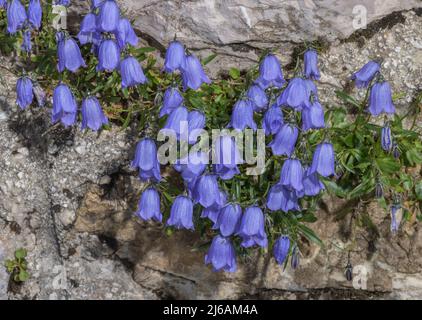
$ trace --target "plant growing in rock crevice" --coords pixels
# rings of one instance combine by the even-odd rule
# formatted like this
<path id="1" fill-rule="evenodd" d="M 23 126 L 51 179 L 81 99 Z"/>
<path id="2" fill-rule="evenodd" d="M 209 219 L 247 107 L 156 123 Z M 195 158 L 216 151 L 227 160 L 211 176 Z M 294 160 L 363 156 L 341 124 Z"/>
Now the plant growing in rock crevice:
<path id="1" fill-rule="evenodd" d="M 17 35 L 2 46 L 5 53 L 13 43 L 29 69 L 19 77 L 17 88 L 17 105 L 26 110 L 36 99 L 39 106 L 49 105 L 49 96 L 53 97 L 52 121 L 71 128 L 80 117 L 83 129 L 88 128 L 95 131 L 109 128 L 109 119 L 123 127 L 138 126 L 141 137 L 132 166 L 138 168 L 141 180 L 147 182 L 136 214 L 143 220 L 166 221 L 170 234 L 174 228 L 198 229 L 207 241 L 214 237 L 205 260 L 217 270 L 236 271 L 235 254 L 253 246 L 272 248 L 277 263 L 284 264 L 290 259 L 293 269 L 299 265 L 300 242 L 305 240 L 323 244 L 308 225 L 316 220 L 315 214 L 324 189 L 337 197 L 352 200 L 358 205 L 377 196 L 379 204 L 391 214 L 391 230 L 398 231 L 397 209 L 405 209 L 405 218 L 421 209 L 421 181 L 414 181 L 408 169 L 422 163 L 420 135 L 414 128 L 403 129 L 404 117 L 395 114 L 390 88 L 380 73 L 381 65 L 374 60 L 354 75 L 357 87 L 367 87 L 367 95 L 362 102 L 343 92 L 336 93 L 345 103 L 325 110 L 318 100 L 318 91 L 315 81 L 319 80 L 318 53 L 310 46 L 303 53 L 303 68 L 298 58 L 293 78 L 286 80 L 277 57 L 270 53 L 261 58 L 259 70 L 255 67 L 242 75 L 238 69 L 231 69 L 228 78 L 211 82 L 201 67 L 214 59 L 213 55 L 201 61 L 191 53 L 176 39 L 168 48 L 163 73 L 152 54 L 153 48 L 135 48 L 138 40 L 128 20 L 124 18 L 114 0 L 93 1 L 90 12 L 83 19 L 77 41 L 64 30 L 57 32 L 52 27 L 51 3 L 45 3 L 42 21 L 33 0 L 23 7 L 18 0 L 11 0 L 8 6 L 8 14 L 12 11 L 19 14 L 9 15 L 8 29 Z M 219 136 L 214 145 L 217 158 L 229 154 L 234 156 L 229 162 L 208 163 L 209 153 L 200 150 L 189 155 L 177 152 L 178 161 L 172 166 L 181 176 L 161 174 L 155 138 L 160 129 L 172 130 L 176 141 L 186 140 L 187 150 L 198 142 L 198 135 L 188 136 L 179 125 L 186 121 L 188 130 L 232 128 L 239 133 L 262 128 L 265 136 L 265 169 L 260 175 L 250 176 L 237 141 L 228 135 Z M 383 127 L 377 124 L 380 117 L 385 117 Z M 352 117 L 350 107 L 358 111 Z M 209 141 L 199 140 L 199 145 Z"/>

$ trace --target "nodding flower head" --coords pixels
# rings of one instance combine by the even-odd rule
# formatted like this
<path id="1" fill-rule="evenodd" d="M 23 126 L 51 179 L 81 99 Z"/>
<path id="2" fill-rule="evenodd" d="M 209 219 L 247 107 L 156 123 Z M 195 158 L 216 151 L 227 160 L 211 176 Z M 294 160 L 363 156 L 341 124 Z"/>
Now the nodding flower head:
<path id="1" fill-rule="evenodd" d="M 159 117 L 163 117 L 165 115 L 170 114 L 173 110 L 182 105 L 182 104 L 184 100 L 178 89 L 175 87 L 170 87 L 165 91 L 164 96 L 162 107 L 160 111 Z"/>
<path id="2" fill-rule="evenodd" d="M 293 191 L 288 189 L 280 183 L 275 184 L 277 185 L 272 186 L 269 192 L 267 197 L 266 204 L 267 208 L 273 211 L 281 210 L 286 213 L 290 211 L 300 211 L 300 205 L 299 207 L 297 192 L 293 190 Z"/>
<path id="3" fill-rule="evenodd" d="M 170 216 L 166 224 L 169 226 L 173 226 L 179 229 L 189 229 L 194 230 L 193 219 L 193 204 L 191 199 L 185 196 L 178 196 L 174 201 L 170 211 Z"/>
<path id="4" fill-rule="evenodd" d="M 311 105 L 310 97 L 311 95 L 310 88 L 306 81 L 301 78 L 294 78 L 290 80 L 286 88 L 277 99 L 277 104 L 280 106 L 287 106 L 300 111 L 304 108 L 309 108 Z"/>
<path id="5" fill-rule="evenodd" d="M 158 161 L 157 149 L 155 143 L 152 139 L 148 138 L 143 138 L 138 144 L 135 153 L 135 158 L 130 165 L 135 168 L 139 168 L 139 176 L 142 181 L 152 179 L 156 181 L 161 181 L 160 170 L 160 165 Z"/>
<path id="6" fill-rule="evenodd" d="M 391 220 L 390 229 L 393 234 L 395 234 L 398 232 L 399 228 L 399 224 L 397 220 L 397 213 L 401 206 L 397 204 L 395 204 L 391 206 Z"/>
<path id="7" fill-rule="evenodd" d="M 282 265 L 285 261 L 288 255 L 290 247 L 290 240 L 288 236 L 281 236 L 275 241 L 273 249 L 273 253 L 277 264 Z"/>
<path id="8" fill-rule="evenodd" d="M 172 111 L 167 119 L 165 124 L 162 130 L 165 131 L 174 136 L 178 139 L 185 136 L 186 132 L 188 128 L 188 117 L 189 113 L 187 109 L 183 106 L 179 106 Z"/>
<path id="9" fill-rule="evenodd" d="M 368 110 L 373 116 L 377 116 L 384 112 L 388 114 L 395 113 L 395 107 L 393 103 L 392 97 L 391 88 L 388 82 L 384 81 L 385 82 L 380 82 L 376 83 L 372 86 L 371 91 L 369 102 L 369 106 Z"/>
<path id="10" fill-rule="evenodd" d="M 381 145 L 384 151 L 389 151 L 392 149 L 393 145 L 393 141 L 391 132 L 391 128 L 388 126 L 386 126 L 381 129 Z"/>
<path id="11" fill-rule="evenodd" d="M 178 160 L 174 166 L 175 170 L 181 173 L 183 179 L 187 182 L 191 182 L 196 181 L 196 179 L 202 175 L 205 170 L 207 165 L 209 162 L 209 157 L 206 153 L 199 151 L 190 153 L 187 157 L 182 159 Z"/>
<path id="12" fill-rule="evenodd" d="M 214 237 L 214 238 L 208 252 L 205 257 L 205 264 L 212 264 L 213 268 L 215 272 L 222 270 L 229 272 L 235 272 L 237 269 L 236 260 L 236 256 L 234 248 L 229 238 L 218 235 Z"/>
<path id="13" fill-rule="evenodd" d="M 134 47 L 138 44 L 139 40 L 136 34 L 133 29 L 131 24 L 128 19 L 122 17 L 119 21 L 117 29 L 118 30 L 114 33 L 116 34 L 116 38 L 121 49 L 125 48 L 127 44 L 129 44 Z"/>
<path id="14" fill-rule="evenodd" d="M 265 135 L 269 135 L 276 134 L 281 128 L 284 123 L 283 112 L 282 114 L 281 108 L 274 104 L 274 105 L 269 108 L 266 112 L 263 119 L 262 123 L 262 127 L 265 133 Z"/>
<path id="15" fill-rule="evenodd" d="M 259 85 L 255 84 L 250 87 L 247 92 L 247 96 L 252 102 L 254 109 L 254 111 L 260 111 L 268 107 L 268 98 L 265 92 Z"/>
<path id="16" fill-rule="evenodd" d="M 318 195 L 321 191 L 325 189 L 324 185 L 321 181 L 316 173 L 310 173 L 310 168 L 306 168 L 305 170 L 303 182 L 304 190 L 304 195 L 309 196 L 314 196 Z"/>
<path id="17" fill-rule="evenodd" d="M 307 131 L 311 129 L 320 129 L 325 127 L 324 112 L 324 111 L 321 105 L 318 101 L 314 101 L 309 108 L 304 108 L 302 111 L 302 130 Z"/>
<path id="18" fill-rule="evenodd" d="M 42 8 L 40 2 L 40 0 L 30 0 L 27 13 L 29 22 L 32 26 L 33 27 L 38 30 L 41 26 L 42 14 Z"/>
<path id="19" fill-rule="evenodd" d="M 206 120 L 204 113 L 200 111 L 194 110 L 188 113 L 188 124 L 189 136 L 188 138 L 189 144 L 194 144 L 197 142 L 198 138 L 200 135 L 200 133 L 205 126 Z"/>
<path id="20" fill-rule="evenodd" d="M 318 52 L 313 49 L 309 49 L 305 52 L 304 57 L 304 71 L 306 78 L 314 80 L 320 80 L 321 76 L 318 67 Z"/>
<path id="21" fill-rule="evenodd" d="M 230 180 L 236 175 L 240 173 L 240 171 L 238 168 L 238 164 L 244 163 L 236 143 L 235 137 L 224 135 L 217 138 L 215 145 L 215 158 L 217 162 L 214 165 L 214 170 L 217 175 L 223 180 Z"/>
<path id="22" fill-rule="evenodd" d="M 8 3 L 7 12 L 7 29 L 10 34 L 14 34 L 23 27 L 27 19 L 27 16 L 25 8 L 21 2 L 20 0 L 12 0 Z"/>
<path id="23" fill-rule="evenodd" d="M 281 128 L 273 138 L 272 142 L 268 145 L 270 146 L 274 155 L 281 155 L 292 156 L 297 140 L 299 132 L 298 133 L 298 128 L 293 125 L 286 123 Z"/>
<path id="24" fill-rule="evenodd" d="M 371 82 L 379 71 L 381 67 L 380 67 L 379 63 L 378 63 L 374 61 L 369 61 L 368 63 L 364 65 L 361 69 L 352 75 L 351 79 L 356 81 L 355 82 L 356 87 L 360 88 L 364 88 L 368 87 Z"/>
<path id="25" fill-rule="evenodd" d="M 77 108 L 77 104 L 74 96 L 72 92 L 68 86 L 62 83 L 55 88 L 53 95 L 52 123 L 55 123 L 60 120 L 65 127 L 70 126 L 74 124 L 76 120 Z"/>
<path id="26" fill-rule="evenodd" d="M 103 111 L 97 98 L 93 96 L 87 98 L 83 101 L 81 110 L 82 116 L 82 124 L 81 128 L 84 129 L 88 127 L 89 128 L 94 131 L 98 131 L 103 125 L 108 124 L 108 120 Z"/>
<path id="27" fill-rule="evenodd" d="M 228 204 L 222 208 L 219 215 L 216 223 L 214 224 L 213 229 L 219 229 L 222 236 L 227 237 L 233 235 L 238 229 L 242 213 L 241 207 L 237 204 Z"/>
<path id="28" fill-rule="evenodd" d="M 32 30 L 28 29 L 23 32 L 23 41 L 21 47 L 22 51 L 29 53 L 32 51 L 31 35 L 31 31 Z"/>
<path id="29" fill-rule="evenodd" d="M 304 189 L 303 180 L 304 171 L 302 165 L 300 161 L 296 159 L 287 159 L 284 163 L 282 167 L 280 178 L 280 183 L 288 189 L 294 191 L 300 192 Z"/>
<path id="30" fill-rule="evenodd" d="M 192 54 L 185 56 L 183 63 L 181 67 L 182 73 L 182 77 L 183 87 L 185 91 L 189 88 L 196 90 L 200 88 L 203 83 L 211 83 L 211 81 L 205 73 L 201 64 L 197 57 Z"/>
<path id="31" fill-rule="evenodd" d="M 111 72 L 116 69 L 119 65 L 120 61 L 120 51 L 118 46 L 114 40 L 108 39 L 102 41 L 99 48 L 98 53 L 98 60 L 97 71 L 106 71 Z"/>
<path id="32" fill-rule="evenodd" d="M 263 89 L 270 87 L 275 87 L 280 88 L 284 85 L 285 81 L 281 67 L 279 61 L 276 56 L 272 54 L 268 54 L 263 60 L 260 65 L 259 70 L 259 76 L 256 81 Z"/>
<path id="33" fill-rule="evenodd" d="M 232 113 L 231 120 L 228 126 L 237 130 L 242 131 L 246 128 L 250 128 L 257 131 L 257 126 L 254 120 L 253 104 L 252 104 L 251 100 L 247 99 L 242 99 L 237 101 L 233 109 Z"/>
<path id="34" fill-rule="evenodd" d="M 16 88 L 17 100 L 18 101 L 16 101 L 19 107 L 23 110 L 27 108 L 33 101 L 34 96 L 33 91 L 33 84 L 31 79 L 27 77 L 22 77 L 17 80 Z"/>
<path id="35" fill-rule="evenodd" d="M 137 59 L 131 56 L 129 56 L 121 61 L 120 66 L 120 72 L 122 79 L 122 88 L 127 88 L 136 86 L 140 84 L 143 84 L 147 82 L 147 78 L 145 76 L 141 66 Z"/>
<path id="36" fill-rule="evenodd" d="M 57 33 L 58 45 L 58 71 L 62 72 L 66 69 L 72 72 L 77 72 L 80 67 L 87 67 L 81 53 L 79 46 L 73 38 L 66 37 L 61 33 Z"/>
<path id="37" fill-rule="evenodd" d="M 180 70 L 184 62 L 185 56 L 185 49 L 183 45 L 178 41 L 172 41 L 169 45 L 169 46 L 166 52 L 165 59 L 164 67 L 164 71 L 168 73 L 171 73 L 177 70 Z"/>
<path id="38" fill-rule="evenodd" d="M 335 174 L 335 158 L 333 144 L 324 142 L 317 146 L 313 156 L 313 160 L 310 169 L 309 174 L 317 172 L 323 177 L 327 177 Z"/>
<path id="39" fill-rule="evenodd" d="M 135 214 L 143 220 L 146 221 L 153 219 L 159 222 L 162 222 L 162 215 L 160 207 L 160 198 L 159 194 L 155 188 L 149 186 L 142 194 L 138 204 L 138 209 Z"/>
<path id="40" fill-rule="evenodd" d="M 98 31 L 105 32 L 113 32 L 117 30 L 120 19 L 120 10 L 118 4 L 113 0 L 106 0 L 99 6 L 99 14 L 98 12 L 96 23 Z"/>
<path id="41" fill-rule="evenodd" d="M 199 203 L 206 208 L 220 204 L 221 201 L 220 196 L 220 192 L 216 175 L 209 174 L 205 174 L 198 178 L 195 186 L 193 194 L 194 200 Z"/>
<path id="42" fill-rule="evenodd" d="M 93 42 L 94 40 L 94 36 L 97 32 L 96 23 L 96 15 L 93 13 L 88 13 L 81 22 L 80 31 L 77 36 L 79 41 L 82 45 Z"/>
<path id="43" fill-rule="evenodd" d="M 265 230 L 265 218 L 263 213 L 261 209 L 257 206 L 247 207 L 242 217 L 240 225 L 237 234 L 243 239 L 241 246 L 247 248 L 256 245 L 266 248 L 268 244 L 267 236 Z"/>

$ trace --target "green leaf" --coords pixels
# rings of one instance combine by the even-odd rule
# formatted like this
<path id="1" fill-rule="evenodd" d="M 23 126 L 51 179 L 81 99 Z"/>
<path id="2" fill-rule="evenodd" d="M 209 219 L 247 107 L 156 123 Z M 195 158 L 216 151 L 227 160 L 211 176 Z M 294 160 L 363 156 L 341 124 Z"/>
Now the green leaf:
<path id="1" fill-rule="evenodd" d="M 21 282 L 23 282 L 29 279 L 29 274 L 26 270 L 22 270 L 19 272 L 18 279 Z"/>
<path id="2" fill-rule="evenodd" d="M 231 78 L 235 80 L 239 78 L 240 76 L 240 71 L 236 68 L 232 68 L 229 70 L 229 74 Z"/>
<path id="3" fill-rule="evenodd" d="M 324 246 L 324 245 L 321 239 L 317 236 L 313 230 L 306 226 L 302 224 L 298 224 L 299 231 L 310 241 L 320 246 Z"/>
<path id="4" fill-rule="evenodd" d="M 408 150 L 406 153 L 406 157 L 411 165 L 414 166 L 422 163 L 422 154 L 417 151 L 417 150 L 413 148 L 413 149 Z"/>
<path id="5" fill-rule="evenodd" d="M 389 175 L 395 173 L 396 173 L 400 170 L 401 166 L 400 165 L 394 158 L 390 157 L 386 157 L 382 158 L 377 158 L 375 161 L 378 167 L 383 173 L 384 174 Z"/>
<path id="6" fill-rule="evenodd" d="M 15 257 L 18 259 L 22 259 L 26 257 L 27 256 L 27 252 L 26 249 L 22 248 L 15 250 Z"/>
<path id="7" fill-rule="evenodd" d="M 333 194 L 341 198 L 344 198 L 346 195 L 346 193 L 344 189 L 343 189 L 339 186 L 333 181 L 324 179 L 323 182 L 327 189 L 329 193 Z"/>
<path id="8" fill-rule="evenodd" d="M 357 108 L 361 108 L 361 106 L 359 102 L 357 100 L 346 93 L 342 91 L 335 91 L 335 92 L 339 98 L 343 100 L 345 102 L 353 105 L 357 107 Z"/>
<path id="9" fill-rule="evenodd" d="M 416 196 L 419 201 L 422 201 L 422 181 L 420 181 L 416 184 L 415 188 L 415 192 Z"/>
<path id="10" fill-rule="evenodd" d="M 209 63 L 217 57 L 217 54 L 212 54 L 210 55 L 204 59 L 202 60 L 202 64 L 205 65 L 209 64 Z"/>

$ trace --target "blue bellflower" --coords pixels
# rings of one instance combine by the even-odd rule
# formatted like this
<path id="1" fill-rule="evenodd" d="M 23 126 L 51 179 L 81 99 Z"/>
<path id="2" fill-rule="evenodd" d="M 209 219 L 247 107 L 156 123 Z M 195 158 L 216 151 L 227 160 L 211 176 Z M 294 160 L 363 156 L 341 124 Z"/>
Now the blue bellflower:
<path id="1" fill-rule="evenodd" d="M 266 204 L 267 208 L 273 211 L 281 210 L 286 213 L 290 211 L 300 211 L 300 207 L 298 201 L 297 192 L 289 190 L 284 186 L 280 183 L 275 184 L 277 185 L 272 186 L 269 192 L 266 200 Z"/>
<path id="2" fill-rule="evenodd" d="M 195 181 L 205 171 L 206 167 L 209 162 L 209 158 L 207 154 L 203 152 L 198 151 L 196 152 L 192 152 L 186 157 L 178 161 L 174 166 L 175 170 L 181 173 L 183 179 L 187 182 Z"/>
<path id="3" fill-rule="evenodd" d="M 114 40 L 109 39 L 107 40 L 103 40 L 100 45 L 98 52 L 98 64 L 96 70 L 101 71 L 105 70 L 106 71 L 111 72 L 116 69 L 119 65 L 120 61 L 120 51 L 118 46 Z"/>
<path id="4" fill-rule="evenodd" d="M 27 108 L 33 101 L 34 96 L 33 91 L 33 84 L 31 79 L 27 77 L 22 77 L 17 80 L 16 88 L 17 100 L 18 101 L 16 101 L 19 107 L 23 110 Z"/>
<path id="5" fill-rule="evenodd" d="M 31 25 L 37 30 L 41 27 L 42 15 L 42 8 L 40 2 L 40 0 L 30 0 L 27 13 L 28 19 Z"/>
<path id="6" fill-rule="evenodd" d="M 188 138 L 189 144 L 195 144 L 197 141 L 200 134 L 202 130 L 205 126 L 206 120 L 204 113 L 201 112 L 196 110 L 194 110 L 188 113 L 188 120 L 189 140 Z"/>
<path id="7" fill-rule="evenodd" d="M 275 87 L 280 88 L 284 85 L 285 81 L 279 61 L 275 55 L 269 53 L 263 60 L 260 65 L 259 70 L 259 76 L 256 81 L 263 89 L 267 89 L 269 87 Z"/>
<path id="8" fill-rule="evenodd" d="M 181 106 L 176 108 L 172 111 L 167 119 L 165 124 L 162 130 L 166 131 L 175 136 L 179 139 L 184 136 L 186 132 L 188 123 L 188 117 L 189 113 L 187 109 L 183 106 Z"/>
<path id="9" fill-rule="evenodd" d="M 268 106 L 268 98 L 264 90 L 258 85 L 253 85 L 248 89 L 247 94 L 247 96 L 252 103 L 253 105 L 254 111 L 258 112 L 264 109 Z"/>
<path id="10" fill-rule="evenodd" d="M 220 196 L 216 204 L 213 205 L 207 208 L 202 209 L 201 218 L 206 218 L 210 219 L 213 223 L 217 223 L 218 219 L 220 213 L 222 208 L 227 204 L 227 194 L 224 192 L 220 190 Z"/>
<path id="11" fill-rule="evenodd" d="M 160 196 L 156 189 L 152 187 L 148 187 L 142 194 L 138 204 L 138 209 L 135 214 L 140 218 L 145 221 L 153 219 L 159 222 L 162 222 L 162 215 L 160 207 Z"/>
<path id="12" fill-rule="evenodd" d="M 391 220 L 390 229 L 393 234 L 395 234 L 397 233 L 399 229 L 399 225 L 397 219 L 397 213 L 401 206 L 397 204 L 395 204 L 391 206 Z"/>
<path id="13" fill-rule="evenodd" d="M 266 248 L 268 244 L 267 236 L 265 232 L 265 218 L 263 213 L 261 209 L 257 206 L 253 206 L 247 208 L 244 213 L 237 233 L 243 240 L 241 246 L 247 248 L 256 245 Z"/>
<path id="14" fill-rule="evenodd" d="M 142 181 L 145 181 L 149 179 L 152 179 L 156 181 L 161 181 L 160 170 L 160 165 L 158 161 L 157 149 L 154 140 L 147 138 L 143 138 L 138 144 L 135 153 L 135 158 L 130 165 L 134 168 L 139 168 L 139 176 Z"/>
<path id="15" fill-rule="evenodd" d="M 27 19 L 27 16 L 25 8 L 21 2 L 20 0 L 13 0 L 8 3 L 7 12 L 7 29 L 10 34 L 14 34 L 23 27 Z"/>
<path id="16" fill-rule="evenodd" d="M 365 88 L 369 86 L 370 82 L 374 79 L 375 75 L 379 72 L 381 67 L 380 67 L 379 63 L 378 63 L 374 61 L 369 61 L 368 63 L 364 65 L 361 69 L 352 75 L 351 80 L 355 80 L 355 84 L 357 88 Z"/>
<path id="17" fill-rule="evenodd" d="M 381 129 L 381 143 L 382 149 L 386 151 L 390 151 L 391 150 L 393 146 L 393 142 L 391 132 L 391 128 L 388 126 L 386 126 Z"/>
<path id="18" fill-rule="evenodd" d="M 270 142 L 269 147 L 271 147 L 272 151 L 274 155 L 285 155 L 290 157 L 294 150 L 297 141 L 298 135 L 298 128 L 293 125 L 289 124 L 284 124 L 278 132 L 274 137 L 272 142 Z"/>
<path id="19" fill-rule="evenodd" d="M 229 238 L 226 238 L 219 235 L 214 237 L 208 252 L 205 257 L 205 264 L 212 264 L 214 272 L 217 272 L 221 270 L 228 272 L 235 272 L 237 269 L 236 260 L 236 256 L 234 248 Z"/>
<path id="20" fill-rule="evenodd" d="M 171 208 L 170 212 L 170 216 L 166 224 L 169 226 L 173 226 L 179 229 L 189 229 L 194 230 L 193 219 L 193 204 L 191 199 L 185 196 L 177 196 Z"/>
<path id="21" fill-rule="evenodd" d="M 185 91 L 189 88 L 196 90 L 200 88 L 203 83 L 211 83 L 211 81 L 205 73 L 199 59 L 192 54 L 186 56 L 181 67 L 182 75 L 183 87 Z"/>
<path id="22" fill-rule="evenodd" d="M 219 215 L 216 223 L 214 224 L 213 229 L 219 229 L 222 236 L 227 237 L 233 235 L 237 231 L 242 213 L 241 207 L 237 204 L 228 204 L 222 208 Z"/>
<path id="23" fill-rule="evenodd" d="M 166 52 L 165 59 L 164 67 L 164 71 L 168 73 L 171 73 L 177 70 L 181 70 L 181 68 L 184 62 L 185 56 L 185 50 L 183 46 L 180 42 L 176 41 L 172 41 L 169 45 L 169 46 Z"/>
<path id="24" fill-rule="evenodd" d="M 288 255 L 290 247 L 290 240 L 288 236 L 281 236 L 275 241 L 273 249 L 273 253 L 276 261 L 279 265 L 282 265 L 285 261 Z"/>
<path id="25" fill-rule="evenodd" d="M 320 129 L 325 127 L 324 111 L 321 105 L 318 101 L 314 101 L 314 103 L 308 108 L 304 108 L 302 111 L 302 129 L 303 131 L 307 131 L 311 129 Z"/>
<path id="26" fill-rule="evenodd" d="M 318 176 L 314 171 L 314 173 L 310 173 L 310 168 L 306 168 L 305 171 L 303 182 L 304 190 L 304 195 L 309 196 L 314 196 L 318 195 L 321 191 L 325 189 L 324 185 L 320 180 Z"/>
<path id="27" fill-rule="evenodd" d="M 205 208 L 220 204 L 220 192 L 217 180 L 217 176 L 210 174 L 205 174 L 198 178 L 195 186 L 193 195 L 195 201 L 199 203 Z"/>
<path id="28" fill-rule="evenodd" d="M 138 44 L 139 40 L 136 34 L 133 29 L 131 24 L 128 19 L 122 17 L 119 21 L 116 34 L 116 38 L 121 49 L 125 48 L 127 44 L 129 44 L 134 47 Z"/>
<path id="29" fill-rule="evenodd" d="M 236 175 L 240 173 L 238 168 L 238 164 L 242 164 L 243 160 L 241 156 L 234 137 L 230 136 L 219 136 L 216 141 L 215 146 L 215 156 L 216 162 L 214 165 L 214 171 L 221 179 L 226 180 L 230 180 Z"/>
<path id="30" fill-rule="evenodd" d="M 79 41 L 82 45 L 93 42 L 94 36 L 94 35 L 97 31 L 96 26 L 96 15 L 93 13 L 88 13 L 84 18 L 81 23 L 80 31 L 77 36 Z"/>
<path id="31" fill-rule="evenodd" d="M 272 135 L 277 133 L 281 128 L 284 123 L 283 113 L 282 112 L 281 108 L 274 104 L 274 105 L 269 108 L 266 112 L 263 119 L 262 123 L 262 127 L 265 133 L 265 135 Z"/>
<path id="32" fill-rule="evenodd" d="M 31 36 L 31 31 L 30 29 L 26 29 L 23 33 L 23 41 L 21 46 L 21 50 L 25 52 L 30 53 L 32 49 Z"/>
<path id="33" fill-rule="evenodd" d="M 287 159 L 284 163 L 282 167 L 280 178 L 280 183 L 284 186 L 290 190 L 300 192 L 304 189 L 303 183 L 303 179 L 304 171 L 300 161 L 296 159 Z"/>
<path id="34" fill-rule="evenodd" d="M 376 83 L 372 86 L 371 91 L 369 102 L 369 106 L 368 110 L 373 116 L 377 116 L 384 112 L 390 114 L 395 113 L 395 107 L 393 103 L 392 97 L 391 88 L 388 82 L 384 81 L 385 82 L 380 82 Z"/>
<path id="35" fill-rule="evenodd" d="M 320 73 L 318 67 L 318 56 L 317 52 L 313 49 L 310 49 L 305 52 L 304 57 L 304 71 L 306 78 L 314 80 L 320 80 Z"/>
<path id="36" fill-rule="evenodd" d="M 53 95 L 52 122 L 55 123 L 60 120 L 65 127 L 70 126 L 74 124 L 76 120 L 77 108 L 77 104 L 74 96 L 72 92 L 68 86 L 64 84 L 59 84 L 55 89 Z"/>
<path id="37" fill-rule="evenodd" d="M 161 107 L 159 116 L 160 118 L 164 116 L 165 115 L 170 114 L 173 110 L 182 105 L 182 104 L 184 100 L 178 89 L 175 87 L 170 87 L 165 91 L 164 95 L 162 109 Z"/>
<path id="38" fill-rule="evenodd" d="M 144 84 L 148 80 L 145 76 L 141 66 L 137 59 L 131 56 L 128 56 L 120 62 L 120 71 L 122 79 L 122 88 L 127 88 L 136 86 L 140 84 Z"/>
<path id="39" fill-rule="evenodd" d="M 253 104 L 249 99 L 245 100 L 242 99 L 237 101 L 232 111 L 231 120 L 228 126 L 229 128 L 233 128 L 237 130 L 242 131 L 248 127 L 254 130 L 257 130 L 257 126 L 254 120 Z"/>
<path id="40" fill-rule="evenodd" d="M 313 158 L 312 164 L 309 171 L 310 174 L 315 172 L 319 173 L 322 177 L 327 177 L 335 174 L 335 159 L 334 150 L 332 144 L 324 142 L 318 145 L 314 153 Z"/>
<path id="41" fill-rule="evenodd" d="M 290 107 L 299 111 L 305 108 L 309 108 L 311 104 L 310 99 L 310 93 L 309 86 L 304 79 L 300 78 L 292 78 L 289 82 L 286 88 L 277 99 L 277 103 L 280 107 L 285 106 Z"/>
<path id="42" fill-rule="evenodd" d="M 86 67 L 85 62 L 81 54 L 80 48 L 74 39 L 70 38 L 66 38 L 60 33 L 57 35 L 58 39 L 58 71 L 62 72 L 66 69 L 72 72 L 77 72 L 80 67 Z"/>
<path id="43" fill-rule="evenodd" d="M 87 98 L 83 101 L 81 110 L 82 116 L 82 124 L 81 129 L 86 129 L 87 127 L 94 131 L 98 131 L 103 125 L 108 124 L 108 120 L 103 111 L 97 98 L 93 96 Z"/>
<path id="44" fill-rule="evenodd" d="M 98 31 L 105 32 L 113 32 L 117 30 L 120 19 L 120 10 L 118 6 L 115 1 L 111 0 L 105 0 L 99 8 L 99 14 L 98 12 L 96 23 Z"/>

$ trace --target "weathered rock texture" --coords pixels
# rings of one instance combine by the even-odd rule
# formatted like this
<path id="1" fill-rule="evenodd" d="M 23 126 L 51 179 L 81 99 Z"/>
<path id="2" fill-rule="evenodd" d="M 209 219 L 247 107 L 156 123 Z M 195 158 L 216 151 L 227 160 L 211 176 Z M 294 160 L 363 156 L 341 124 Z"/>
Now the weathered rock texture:
<path id="1" fill-rule="evenodd" d="M 128 166 L 138 135 L 136 130 L 113 128 L 100 134 L 50 126 L 48 110 L 34 108 L 26 111 L 17 111 L 13 87 L 16 77 L 2 70 L 0 92 L 0 265 L 19 247 L 27 247 L 31 278 L 22 286 L 10 285 L 8 274 L 0 267 L 0 298 L 63 299 L 256 298 L 292 299 L 309 298 L 422 298 L 422 230 L 418 224 L 411 221 L 394 237 L 390 235 L 388 214 L 372 203 L 339 221 L 334 220 L 341 206 L 352 206 L 329 198 L 314 227 L 325 243 L 324 249 L 303 242 L 301 267 L 295 271 L 288 268 L 284 271 L 275 265 L 271 256 L 253 252 L 251 257 L 239 258 L 240 271 L 234 274 L 213 273 L 210 268 L 203 265 L 205 241 L 192 232 L 178 232 L 172 237 L 167 236 L 160 225 L 140 222 L 133 215 L 142 186 L 133 171 Z M 255 62 L 261 48 L 287 47 L 291 50 L 310 35 L 325 37 L 329 46 L 320 58 L 322 78 L 319 88 L 326 107 L 336 103 L 334 90 L 345 87 L 350 74 L 373 56 L 385 58 L 384 73 L 400 98 L 397 103 L 403 111 L 422 87 L 422 19 L 420 10 L 404 11 L 389 15 L 393 11 L 420 5 L 420 1 L 365 1 L 372 4 L 369 21 L 388 15 L 383 21 L 371 24 L 368 32 L 353 33 L 346 18 L 354 1 L 120 1 L 141 31 L 159 48 L 166 45 L 176 31 L 187 46 L 199 50 L 202 55 L 215 51 L 221 55 L 211 68 L 234 66 L 243 67 Z M 352 222 L 366 209 L 379 229 L 379 235 Z M 355 282 L 345 281 L 344 270 L 349 249 L 354 267 Z M 321 25 L 316 31 L 302 18 L 305 13 L 313 16 Z M 285 66 L 291 59 L 287 50 L 280 53 Z M 297 9 L 298 2 L 302 7 L 314 2 L 316 10 Z M 283 20 L 284 8 L 290 20 Z M 9 61 L 2 59 L 1 65 L 8 65 Z"/>

